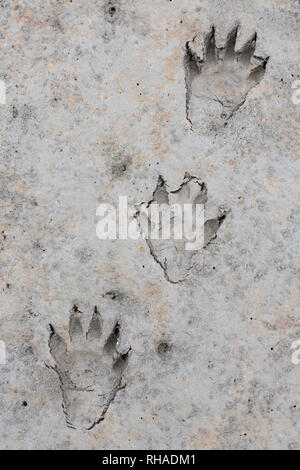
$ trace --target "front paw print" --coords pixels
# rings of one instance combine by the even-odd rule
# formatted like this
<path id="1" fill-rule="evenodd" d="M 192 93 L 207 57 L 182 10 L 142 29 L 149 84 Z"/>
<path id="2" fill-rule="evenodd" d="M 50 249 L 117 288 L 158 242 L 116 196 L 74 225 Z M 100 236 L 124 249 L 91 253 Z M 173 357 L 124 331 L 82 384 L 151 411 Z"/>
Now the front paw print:
<path id="1" fill-rule="evenodd" d="M 54 369 L 58 375 L 62 392 L 62 405 L 66 418 L 66 422 L 69 427 L 89 430 L 102 421 L 110 405 L 119 390 L 126 386 L 122 382 L 123 373 L 127 365 L 130 349 L 122 354 L 118 349 L 121 322 L 117 321 L 107 339 L 103 339 L 103 320 L 96 306 L 87 331 L 84 335 L 80 316 L 81 312 L 76 308 L 72 310 L 69 323 L 69 335 L 70 341 L 68 345 L 60 335 L 55 331 L 54 327 L 50 324 L 49 350 L 55 362 Z"/>
<path id="2" fill-rule="evenodd" d="M 164 237 L 163 219 L 162 215 L 155 220 L 151 220 L 151 207 L 153 206 L 169 208 L 170 212 L 176 206 L 184 210 L 185 205 L 195 206 L 199 205 L 204 207 L 207 201 L 207 188 L 205 183 L 198 178 L 186 172 L 180 187 L 174 190 L 170 190 L 166 182 L 160 175 L 151 200 L 138 206 L 137 219 L 140 231 L 148 246 L 152 257 L 155 261 L 162 269 L 166 280 L 173 284 L 180 283 L 186 280 L 193 267 L 193 258 L 201 248 L 205 248 L 217 237 L 217 233 L 226 217 L 230 209 L 225 206 L 220 206 L 216 217 L 204 221 L 198 226 L 199 221 L 195 216 L 195 210 L 192 216 L 192 224 L 195 229 L 194 234 L 196 238 L 186 237 L 192 233 L 185 233 L 184 226 L 180 237 L 175 237 L 174 231 L 174 227 L 178 222 L 175 225 L 175 212 L 170 218 L 170 232 Z M 196 234 L 201 231 L 203 234 L 203 239 L 198 240 Z M 179 224 L 182 228 L 182 222 L 186 219 L 179 216 Z M 156 233 L 150 232 L 154 225 L 157 227 Z"/>
<path id="3" fill-rule="evenodd" d="M 205 37 L 197 36 L 191 41 L 186 44 L 185 68 L 186 72 L 186 111 L 187 117 L 193 129 L 204 130 L 215 130 L 224 125 L 244 103 L 250 90 L 261 82 L 269 57 L 264 58 L 255 55 L 257 37 L 255 33 L 243 47 L 237 51 L 235 49 L 238 27 L 229 33 L 226 44 L 224 48 L 217 48 L 215 42 L 215 31 L 214 26 Z"/>

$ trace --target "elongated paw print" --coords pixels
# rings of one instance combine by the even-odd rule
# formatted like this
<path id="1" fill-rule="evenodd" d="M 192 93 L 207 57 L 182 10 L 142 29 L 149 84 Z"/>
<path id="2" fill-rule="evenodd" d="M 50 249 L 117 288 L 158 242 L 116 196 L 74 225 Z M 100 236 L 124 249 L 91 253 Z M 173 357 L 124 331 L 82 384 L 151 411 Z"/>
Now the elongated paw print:
<path id="1" fill-rule="evenodd" d="M 207 201 L 207 188 L 205 183 L 198 178 L 186 172 L 180 187 L 174 190 L 169 190 L 166 182 L 160 175 L 151 201 L 141 204 L 137 214 L 137 218 L 141 233 L 143 234 L 150 251 L 151 255 L 155 261 L 162 269 L 166 280 L 173 284 L 182 282 L 188 277 L 189 273 L 193 266 L 193 256 L 200 250 L 207 247 L 217 236 L 217 232 L 225 219 L 229 209 L 220 205 L 217 216 L 211 219 L 204 220 L 204 207 Z M 164 219 L 162 215 L 156 218 L 156 222 L 152 217 L 152 209 L 155 205 L 161 208 L 166 207 L 170 223 L 170 230 L 167 234 L 164 238 Z M 197 219 L 196 212 L 193 211 L 191 218 L 191 224 L 192 230 L 186 232 L 186 211 L 183 215 L 187 205 L 192 206 L 195 210 L 195 206 L 201 206 L 203 210 L 203 218 Z M 174 228 L 176 224 L 182 227 L 181 235 L 176 239 Z M 172 210 L 180 207 L 180 211 L 175 218 L 176 210 L 173 215 Z M 152 230 L 156 226 L 156 230 Z"/>
<path id="2" fill-rule="evenodd" d="M 187 118 L 191 124 L 192 128 L 205 131 L 214 130 L 224 125 L 244 103 L 250 90 L 259 84 L 263 77 L 269 57 L 264 58 L 255 55 L 257 35 L 253 35 L 239 51 L 235 50 L 237 36 L 240 28 L 236 26 L 229 34 L 224 48 L 217 48 L 215 42 L 215 30 L 213 26 L 211 30 L 205 37 L 197 36 L 191 41 L 186 44 L 185 68 L 186 72 L 186 110 Z"/>
<path id="3" fill-rule="evenodd" d="M 121 323 L 117 321 L 107 339 L 102 338 L 103 323 L 102 318 L 96 306 L 86 333 L 84 334 L 78 308 L 74 307 L 70 315 L 69 328 L 69 344 L 67 345 L 63 338 L 55 331 L 54 327 L 50 324 L 49 350 L 56 364 L 53 368 L 59 377 L 62 393 L 62 404 L 68 427 L 90 430 L 104 419 L 109 407 L 119 390 L 125 387 L 122 381 L 123 373 L 127 365 L 130 349 L 124 353 L 118 351 Z"/>

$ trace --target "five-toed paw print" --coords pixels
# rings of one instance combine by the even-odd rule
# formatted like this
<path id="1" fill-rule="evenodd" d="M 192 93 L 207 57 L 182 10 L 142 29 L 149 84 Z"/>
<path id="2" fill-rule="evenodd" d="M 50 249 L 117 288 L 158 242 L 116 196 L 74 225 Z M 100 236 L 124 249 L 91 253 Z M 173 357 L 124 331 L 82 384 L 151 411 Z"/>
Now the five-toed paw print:
<path id="1" fill-rule="evenodd" d="M 80 317 L 81 312 L 76 307 L 72 310 L 69 323 L 69 335 L 70 341 L 68 345 L 60 335 L 55 331 L 54 327 L 50 324 L 49 348 L 55 363 L 54 369 L 58 375 L 60 381 L 63 399 L 63 408 L 68 426 L 90 430 L 97 424 L 103 420 L 110 405 L 119 390 L 125 387 L 121 380 L 128 361 L 129 350 L 124 353 L 118 351 L 120 331 L 120 321 L 116 322 L 108 338 L 104 338 L 102 333 L 103 323 L 101 316 L 96 306 L 86 333 L 84 333 Z"/>
<path id="2" fill-rule="evenodd" d="M 206 36 L 197 36 L 191 41 L 186 44 L 185 68 L 186 72 L 186 112 L 193 129 L 208 131 L 223 126 L 244 103 L 248 94 L 252 88 L 259 84 L 263 77 L 268 59 L 255 55 L 257 34 L 255 33 L 240 50 L 235 51 L 236 40 L 239 28 L 234 28 L 229 34 L 224 48 L 217 48 L 215 42 L 215 30 L 213 26 L 211 30 Z"/>
<path id="3" fill-rule="evenodd" d="M 185 230 L 181 231 L 183 236 L 177 239 L 173 236 L 174 232 L 175 216 L 171 217 L 170 237 L 166 238 L 163 237 L 163 219 L 160 217 L 158 224 L 157 236 L 153 237 L 150 230 L 148 230 L 148 236 L 145 236 L 148 227 L 153 225 L 153 221 L 149 217 L 152 205 L 164 205 L 171 208 L 177 205 L 184 210 L 185 205 L 189 205 L 194 207 L 198 205 L 204 207 L 207 201 L 207 188 L 205 183 L 198 178 L 186 172 L 180 187 L 172 191 L 168 189 L 166 181 L 160 175 L 153 195 L 152 200 L 139 206 L 137 217 L 138 223 L 142 234 L 143 234 L 152 256 L 162 269 L 165 277 L 167 281 L 174 284 L 182 282 L 188 277 L 189 273 L 193 266 L 193 258 L 199 249 L 205 248 L 209 243 L 217 237 L 217 232 L 225 219 L 229 209 L 224 206 L 220 206 L 216 217 L 205 220 L 203 211 L 203 220 L 201 219 L 202 224 L 198 228 L 202 231 L 202 236 L 200 242 L 200 247 L 196 242 L 196 240 L 192 240 L 191 246 L 187 248 L 189 244 L 185 236 Z M 193 213 L 192 224 L 195 228 L 195 233 L 197 233 L 197 226 L 199 222 L 195 217 L 195 213 Z M 185 221 L 184 214 L 180 221 Z M 146 208 L 148 212 L 143 211 Z"/>

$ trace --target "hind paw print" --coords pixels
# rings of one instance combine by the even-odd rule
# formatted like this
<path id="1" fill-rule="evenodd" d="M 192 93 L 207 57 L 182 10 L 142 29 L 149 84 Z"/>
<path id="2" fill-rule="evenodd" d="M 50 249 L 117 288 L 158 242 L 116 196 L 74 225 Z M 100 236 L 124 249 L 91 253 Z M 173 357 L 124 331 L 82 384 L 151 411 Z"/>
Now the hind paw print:
<path id="1" fill-rule="evenodd" d="M 126 386 L 122 382 L 123 373 L 127 365 L 130 349 L 124 353 L 118 351 L 120 332 L 120 321 L 116 322 L 107 339 L 102 338 L 103 322 L 96 306 L 86 333 L 84 333 L 80 317 L 81 312 L 74 308 L 70 315 L 69 328 L 69 341 L 68 345 L 50 324 L 49 350 L 56 364 L 53 368 L 59 377 L 62 394 L 62 404 L 68 426 L 75 429 L 79 428 L 89 430 L 104 419 L 109 407 L 119 390 Z"/>
<path id="2" fill-rule="evenodd" d="M 197 36 L 186 44 L 185 68 L 186 74 L 186 111 L 187 117 L 193 129 L 206 130 L 216 129 L 227 124 L 227 122 L 244 103 L 250 90 L 259 84 L 263 77 L 269 57 L 264 58 L 255 55 L 257 37 L 256 32 L 239 51 L 235 50 L 237 36 L 239 31 L 238 27 L 234 28 L 229 34 L 224 48 L 217 48 L 215 41 L 215 30 L 213 26 L 211 30 L 204 38 Z"/>

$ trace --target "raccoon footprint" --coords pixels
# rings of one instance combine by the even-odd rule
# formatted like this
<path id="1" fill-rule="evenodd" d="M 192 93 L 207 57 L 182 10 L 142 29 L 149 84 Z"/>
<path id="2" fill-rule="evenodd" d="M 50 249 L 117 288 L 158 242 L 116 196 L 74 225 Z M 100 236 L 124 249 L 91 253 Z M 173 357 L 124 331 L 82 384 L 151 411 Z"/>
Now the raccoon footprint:
<path id="1" fill-rule="evenodd" d="M 153 237 L 151 230 L 153 223 L 151 219 L 151 213 L 152 205 L 164 205 L 170 208 L 178 205 L 182 208 L 187 204 L 194 205 L 200 205 L 204 207 L 207 201 L 207 188 L 205 183 L 198 178 L 186 172 L 183 181 L 179 187 L 173 191 L 169 191 L 165 180 L 160 175 L 153 195 L 152 200 L 139 206 L 137 217 L 140 230 L 144 237 L 153 258 L 159 265 L 162 269 L 166 280 L 172 284 L 183 282 L 187 277 L 193 266 L 193 258 L 199 249 L 206 248 L 209 243 L 217 237 L 217 232 L 225 219 L 229 209 L 224 206 L 219 207 L 218 215 L 214 218 L 205 220 L 204 225 L 199 227 L 203 236 L 203 241 L 200 236 L 200 247 L 196 240 L 189 237 L 186 239 L 184 229 L 182 232 L 183 237 L 176 239 L 174 236 L 174 230 L 175 216 L 171 217 L 170 237 L 166 239 L 163 235 L 162 218 L 159 219 L 157 236 Z M 198 222 L 194 213 L 192 223 L 197 232 L 196 226 Z M 188 245 L 190 241 L 193 245 Z M 151 235 L 145 236 L 146 233 Z"/>
<path id="2" fill-rule="evenodd" d="M 228 35 L 225 47 L 221 48 L 216 47 L 214 26 L 205 37 L 197 36 L 191 41 L 186 44 L 185 68 L 186 74 L 186 111 L 187 117 L 193 129 L 208 131 L 224 126 L 233 115 L 244 103 L 250 90 L 260 83 L 264 75 L 269 56 L 265 58 L 255 55 L 257 35 L 253 35 L 239 51 L 235 50 L 236 43 L 239 27 L 237 26 Z"/>
<path id="3" fill-rule="evenodd" d="M 104 419 L 110 405 L 119 390 L 126 386 L 122 382 L 123 373 L 127 365 L 130 348 L 123 354 L 118 351 L 120 332 L 120 321 L 116 322 L 107 339 L 104 338 L 102 318 L 96 306 L 87 331 L 84 335 L 80 316 L 81 312 L 75 306 L 70 314 L 69 329 L 69 336 L 70 340 L 67 345 L 63 338 L 55 331 L 54 327 L 50 324 L 49 350 L 56 364 L 53 368 L 59 377 L 62 393 L 62 405 L 66 418 L 66 422 L 69 427 L 90 430 Z"/>

